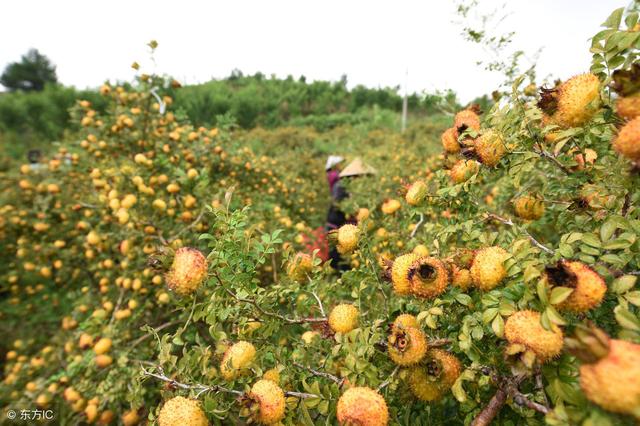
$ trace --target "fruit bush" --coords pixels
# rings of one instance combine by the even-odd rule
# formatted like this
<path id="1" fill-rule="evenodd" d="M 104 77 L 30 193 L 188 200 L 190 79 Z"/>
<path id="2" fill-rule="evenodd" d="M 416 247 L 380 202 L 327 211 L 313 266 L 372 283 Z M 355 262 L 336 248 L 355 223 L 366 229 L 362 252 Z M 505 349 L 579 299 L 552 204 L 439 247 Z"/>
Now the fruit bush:
<path id="1" fill-rule="evenodd" d="M 136 424 L 154 420 L 160 425 L 193 424 L 491 424 L 633 424 L 640 416 L 640 293 L 635 285 L 640 271 L 638 164 L 640 160 L 640 111 L 637 13 L 616 10 L 593 39 L 592 70 L 535 94 L 521 77 L 514 82 L 512 92 L 483 114 L 473 107 L 458 112 L 441 132 L 443 154 L 433 153 L 432 128 L 399 133 L 340 126 L 324 134 L 308 129 L 238 131 L 224 119 L 217 128 L 194 128 L 162 92 L 172 80 L 141 74 L 130 90 L 104 84 L 105 113 L 96 112 L 89 101 L 79 101 L 71 113 L 82 130 L 61 144 L 57 154 L 40 167 L 25 165 L 3 176 L 0 234 L 2 241 L 0 319 L 4 340 L 0 404 L 4 411 L 42 407 L 55 411 L 55 424 Z M 379 172 L 345 182 L 350 195 L 341 206 L 355 220 L 327 236 L 351 267 L 339 276 L 306 244 L 324 219 L 323 145 L 337 142 L 348 153 L 358 152 Z"/>

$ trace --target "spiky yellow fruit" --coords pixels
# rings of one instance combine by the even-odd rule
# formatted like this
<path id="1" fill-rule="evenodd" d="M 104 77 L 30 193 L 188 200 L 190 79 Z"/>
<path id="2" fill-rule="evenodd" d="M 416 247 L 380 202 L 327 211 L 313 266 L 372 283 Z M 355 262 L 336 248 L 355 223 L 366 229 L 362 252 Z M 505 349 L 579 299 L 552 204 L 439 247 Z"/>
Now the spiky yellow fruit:
<path id="1" fill-rule="evenodd" d="M 268 380 L 272 381 L 277 384 L 280 382 L 280 373 L 278 369 L 279 368 L 273 368 L 264 372 L 262 376 L 264 380 Z"/>
<path id="2" fill-rule="evenodd" d="M 585 312 L 598 306 L 602 301 L 606 292 L 607 288 L 605 281 L 598 273 L 584 263 L 577 261 L 560 260 L 556 266 L 546 268 L 545 273 L 545 279 L 551 285 L 572 288 L 573 292 L 563 301 L 556 306 L 560 309 L 575 312 Z"/>
<path id="3" fill-rule="evenodd" d="M 529 195 L 525 195 L 518 198 L 514 201 L 514 209 L 517 216 L 523 219 L 528 220 L 536 220 L 542 217 L 545 210 L 545 206 L 543 201 L 535 197 Z"/>
<path id="4" fill-rule="evenodd" d="M 304 282 L 307 278 L 308 274 L 312 271 L 313 267 L 313 263 L 312 258 L 309 254 L 303 253 L 297 253 L 294 257 L 289 263 L 287 270 L 287 274 L 290 278 L 299 283 Z"/>
<path id="5" fill-rule="evenodd" d="M 470 178 L 479 171 L 480 167 L 480 163 L 474 160 L 469 160 L 461 159 L 453 165 L 449 172 L 450 177 L 454 183 L 458 184 L 466 182 Z"/>
<path id="6" fill-rule="evenodd" d="M 223 356 L 220 366 L 220 372 L 225 380 L 232 380 L 245 373 L 253 361 L 256 353 L 255 347 L 251 343 L 244 341 L 240 341 L 229 347 Z"/>
<path id="7" fill-rule="evenodd" d="M 422 401 L 431 402 L 440 400 L 447 394 L 461 373 L 461 363 L 455 356 L 443 350 L 437 349 L 433 349 L 428 352 L 425 360 L 423 364 L 414 367 L 409 370 L 407 378 L 410 389 L 415 396 Z"/>
<path id="8" fill-rule="evenodd" d="M 491 290 L 501 283 L 506 276 L 507 272 L 504 263 L 509 254 L 500 247 L 494 246 L 481 249 L 476 253 L 473 259 L 470 271 L 473 282 L 475 286 L 482 290 L 487 291 Z"/>
<path id="9" fill-rule="evenodd" d="M 419 328 L 419 324 L 416 317 L 410 314 L 402 314 L 397 316 L 393 323 L 393 327 L 402 328 L 407 328 L 411 327 L 415 328 Z"/>
<path id="10" fill-rule="evenodd" d="M 158 426 L 183 426 L 187 425 L 196 426 L 207 426 L 209 423 L 207 418 L 198 401 L 193 400 L 178 396 L 165 402 L 158 416 Z"/>
<path id="11" fill-rule="evenodd" d="M 480 119 L 477 113 L 470 109 L 465 109 L 457 113 L 454 118 L 454 127 L 458 133 L 463 133 L 466 129 L 471 129 L 475 131 L 480 131 Z"/>
<path id="12" fill-rule="evenodd" d="M 559 355 L 563 346 L 563 334 L 560 328 L 556 325 L 552 323 L 551 330 L 547 330 L 540 324 L 541 316 L 539 312 L 528 310 L 523 310 L 515 313 L 508 318 L 505 324 L 504 330 L 507 341 L 513 345 L 522 345 L 525 349 L 534 353 L 538 359 L 543 362 Z"/>
<path id="13" fill-rule="evenodd" d="M 640 418 L 640 345 L 621 340 L 611 339 L 609 343 L 609 353 L 594 363 L 580 365 L 580 385 L 586 397 L 594 403 L 607 410 L 618 413 L 627 414 Z"/>
<path id="14" fill-rule="evenodd" d="M 337 418 L 340 425 L 347 426 L 353 425 L 364 426 L 384 426 L 388 424 L 389 418 L 387 405 L 383 397 L 376 391 L 367 387 L 351 387 L 339 398 L 337 406 Z"/>
<path id="15" fill-rule="evenodd" d="M 359 228 L 352 224 L 345 224 L 338 229 L 337 234 L 337 249 L 340 254 L 346 254 L 350 253 L 356 249 L 358 244 L 359 234 Z"/>
<path id="16" fill-rule="evenodd" d="M 621 97 L 616 101 L 616 111 L 619 116 L 627 120 L 631 120 L 639 116 L 640 116 L 640 94 L 636 94 L 631 96 Z"/>
<path id="17" fill-rule="evenodd" d="M 406 295 L 411 293 L 411 281 L 409 277 L 410 266 L 420 257 L 414 253 L 409 253 L 398 257 L 397 257 L 393 263 L 391 270 L 391 277 L 393 288 L 396 294 L 401 295 Z"/>
<path id="18" fill-rule="evenodd" d="M 277 423 L 283 419 L 285 415 L 285 399 L 283 390 L 273 381 L 269 380 L 258 380 L 252 387 L 248 396 L 257 404 L 258 408 L 253 414 L 253 419 L 260 424 L 269 425 Z"/>
<path id="19" fill-rule="evenodd" d="M 441 137 L 442 146 L 447 153 L 451 153 L 453 154 L 457 153 L 462 149 L 458 141 L 458 133 L 456 129 L 452 127 L 444 131 Z"/>
<path id="20" fill-rule="evenodd" d="M 474 145 L 476 154 L 477 154 L 483 164 L 490 167 L 497 165 L 506 152 L 505 142 L 501 134 L 493 129 L 490 129 L 482 134 L 479 138 L 477 138 Z"/>
<path id="21" fill-rule="evenodd" d="M 599 99 L 600 83 L 598 77 L 589 73 L 573 77 L 565 82 L 559 87 L 558 92 L 557 111 L 554 115 L 554 119 L 563 127 L 567 128 L 581 126 L 589 121 L 597 111 L 600 105 Z"/>
<path id="22" fill-rule="evenodd" d="M 208 265 L 206 258 L 199 250 L 189 247 L 182 247 L 177 250 L 171 268 L 166 277 L 169 288 L 182 295 L 186 295 L 194 292 L 199 287 L 206 277 Z"/>
<path id="23" fill-rule="evenodd" d="M 389 199 L 384 202 L 381 207 L 381 211 L 385 214 L 389 215 L 395 213 L 401 207 L 401 203 L 398 200 L 394 199 Z"/>
<path id="24" fill-rule="evenodd" d="M 358 326 L 358 321 L 359 311 L 354 305 L 348 304 L 340 304 L 335 306 L 330 313 L 328 321 L 330 327 L 334 332 L 347 333 L 354 329 Z"/>
<path id="25" fill-rule="evenodd" d="M 468 290 L 472 283 L 471 273 L 470 273 L 469 269 L 459 267 L 459 266 L 455 264 L 451 266 L 451 281 L 452 285 L 458 287 L 464 291 Z"/>
<path id="26" fill-rule="evenodd" d="M 411 284 L 411 293 L 417 296 L 425 298 L 434 298 L 444 292 L 449 283 L 449 274 L 443 262 L 438 259 L 431 257 L 420 257 L 411 264 L 409 270 L 409 277 Z"/>
<path id="27" fill-rule="evenodd" d="M 416 206 L 423 202 L 428 194 L 428 187 L 426 183 L 422 180 L 418 180 L 409 187 L 405 197 L 406 202 L 410 205 Z"/>
<path id="28" fill-rule="evenodd" d="M 418 244 L 412 251 L 413 253 L 419 256 L 429 256 L 430 253 L 428 248 L 423 244 Z"/>
<path id="29" fill-rule="evenodd" d="M 640 161 L 640 116 L 632 120 L 623 126 L 617 136 L 613 141 L 613 149 L 631 161 Z"/>
<path id="30" fill-rule="evenodd" d="M 419 328 L 411 327 L 404 328 L 394 327 L 391 332 L 388 338 L 388 352 L 390 357 L 397 365 L 404 366 L 414 365 L 423 359 L 427 351 L 428 347 L 425 334 Z"/>

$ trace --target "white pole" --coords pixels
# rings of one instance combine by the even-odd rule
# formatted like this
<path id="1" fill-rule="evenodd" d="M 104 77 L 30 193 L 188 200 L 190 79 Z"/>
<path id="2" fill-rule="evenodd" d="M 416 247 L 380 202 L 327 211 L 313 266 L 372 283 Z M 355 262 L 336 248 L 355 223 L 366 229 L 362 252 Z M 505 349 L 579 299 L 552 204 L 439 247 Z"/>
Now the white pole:
<path id="1" fill-rule="evenodd" d="M 407 93 L 408 95 L 408 68 L 406 69 L 405 78 L 404 93 L 402 111 L 402 115 L 401 132 L 404 133 L 406 129 L 407 122 L 408 104 Z"/>

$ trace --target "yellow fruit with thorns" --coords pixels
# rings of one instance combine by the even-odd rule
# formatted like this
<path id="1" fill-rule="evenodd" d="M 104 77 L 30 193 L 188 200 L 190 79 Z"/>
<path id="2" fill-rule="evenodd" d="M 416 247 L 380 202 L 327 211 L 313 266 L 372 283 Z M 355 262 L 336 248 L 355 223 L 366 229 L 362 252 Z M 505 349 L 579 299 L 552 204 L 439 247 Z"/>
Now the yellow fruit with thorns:
<path id="1" fill-rule="evenodd" d="M 516 345 L 520 346 L 521 351 L 531 351 L 539 361 L 544 362 L 559 355 L 563 346 L 563 334 L 560 328 L 554 324 L 551 325 L 551 330 L 546 330 L 541 323 L 541 316 L 539 312 L 528 310 L 523 310 L 515 313 L 508 318 L 505 324 L 504 330 L 505 336 L 510 345 Z"/>
<path id="2" fill-rule="evenodd" d="M 430 253 L 428 248 L 423 244 L 418 244 L 412 251 L 413 253 L 419 256 L 429 256 Z"/>
<path id="3" fill-rule="evenodd" d="M 497 131 L 490 129 L 482 134 L 479 138 L 477 138 L 474 145 L 476 154 L 480 159 L 481 163 L 489 167 L 496 166 L 500 161 L 506 152 L 506 148 L 504 140 L 501 134 Z"/>
<path id="4" fill-rule="evenodd" d="M 449 274 L 443 262 L 438 259 L 431 257 L 420 257 L 410 265 L 408 277 L 411 283 L 411 293 L 417 296 L 425 298 L 433 298 L 443 293 L 449 284 Z"/>
<path id="5" fill-rule="evenodd" d="M 256 353 L 256 349 L 251 343 L 244 341 L 239 341 L 228 348 L 223 356 L 220 366 L 220 371 L 224 379 L 230 381 L 247 372 L 255 357 Z"/>
<path id="6" fill-rule="evenodd" d="M 475 286 L 480 289 L 486 291 L 491 290 L 501 283 L 506 276 L 507 272 L 504 263 L 509 254 L 500 247 L 495 246 L 481 249 L 476 253 L 473 259 L 470 271 L 471 277 Z"/>
<path id="7" fill-rule="evenodd" d="M 358 325 L 359 310 L 351 304 L 339 304 L 333 308 L 329 316 L 328 321 L 329 326 L 334 332 L 347 333 L 355 329 Z"/>
<path id="8" fill-rule="evenodd" d="M 416 317 L 410 314 L 402 314 L 395 318 L 393 323 L 393 327 L 402 328 L 407 328 L 411 327 L 415 328 L 419 328 L 419 324 Z"/>
<path id="9" fill-rule="evenodd" d="M 574 289 L 566 299 L 556 306 L 560 309 L 573 312 L 586 312 L 598 306 L 602 301 L 607 290 L 606 284 L 603 278 L 591 268 L 582 262 L 574 261 L 561 260 L 554 266 L 545 268 L 545 281 L 554 287 L 559 286 Z"/>
<path id="10" fill-rule="evenodd" d="M 418 328 L 412 327 L 394 327 L 391 332 L 388 338 L 388 353 L 393 362 L 401 366 L 408 366 L 416 364 L 424 358 L 428 348 L 425 333 Z"/>
<path id="11" fill-rule="evenodd" d="M 640 161 L 640 116 L 632 120 L 623 126 L 613 141 L 613 147 L 615 151 L 630 160 L 635 162 Z"/>
<path id="12" fill-rule="evenodd" d="M 389 419 L 388 409 L 384 398 L 376 391 L 367 387 L 351 387 L 339 398 L 337 406 L 337 419 L 340 425 L 347 426 L 355 425 L 362 426 L 387 426 Z"/>
<path id="13" fill-rule="evenodd" d="M 442 145 L 445 151 L 452 154 L 458 153 L 462 149 L 458 141 L 458 131 L 454 128 L 449 128 L 442 133 L 441 139 Z"/>
<path id="14" fill-rule="evenodd" d="M 543 201 L 535 197 L 529 195 L 525 195 L 517 198 L 514 202 L 514 209 L 517 216 L 523 219 L 528 220 L 535 220 L 540 219 L 543 215 L 545 210 L 545 206 Z"/>
<path id="15" fill-rule="evenodd" d="M 477 113 L 470 109 L 465 109 L 457 113 L 454 118 L 454 127 L 459 134 L 464 132 L 465 130 L 470 129 L 476 131 L 480 131 L 480 119 Z"/>
<path id="16" fill-rule="evenodd" d="M 207 426 L 209 423 L 207 418 L 198 401 L 178 396 L 165 402 L 159 414 L 157 420 L 159 426 Z"/>
<path id="17" fill-rule="evenodd" d="M 437 349 L 431 349 L 427 354 L 423 363 L 408 370 L 407 380 L 411 391 L 420 401 L 433 402 L 442 399 L 450 390 L 453 385 L 460 375 L 462 367 L 460 361 L 453 355 L 443 350 Z"/>
<path id="18" fill-rule="evenodd" d="M 609 411 L 624 414 L 629 414 L 640 420 L 640 345 L 622 340 L 610 339 L 608 343 L 608 353 L 591 363 L 586 363 L 580 366 L 580 385 L 587 399 Z"/>
<path id="19" fill-rule="evenodd" d="M 639 116 L 640 116 L 640 94 L 635 94 L 635 95 L 623 97 L 618 98 L 615 105 L 616 109 L 616 113 L 621 117 L 627 120 L 631 120 Z"/>
<path id="20" fill-rule="evenodd" d="M 289 263 L 287 270 L 287 275 L 293 280 L 299 283 L 303 282 L 307 279 L 308 275 L 313 269 L 313 263 L 312 258 L 309 254 L 303 253 L 297 253 L 294 257 Z"/>
<path id="21" fill-rule="evenodd" d="M 272 381 L 277 384 L 280 382 L 280 373 L 278 369 L 279 368 L 273 368 L 264 372 L 262 376 L 264 380 L 268 380 Z"/>
<path id="22" fill-rule="evenodd" d="M 426 183 L 422 180 L 418 180 L 409 187 L 405 197 L 406 202 L 410 205 L 415 206 L 419 205 L 424 201 L 428 194 L 428 187 Z"/>
<path id="23" fill-rule="evenodd" d="M 557 106 L 557 110 L 553 117 L 559 125 L 566 128 L 582 126 L 590 120 L 598 110 L 600 105 L 600 82 L 597 76 L 589 73 L 573 77 L 562 84 L 558 89 Z"/>
<path id="24" fill-rule="evenodd" d="M 346 254 L 350 253 L 356 249 L 358 244 L 359 234 L 359 229 L 357 226 L 350 224 L 346 224 L 337 229 L 337 249 L 340 254 Z"/>
<path id="25" fill-rule="evenodd" d="M 453 165 L 453 166 L 449 171 L 449 175 L 453 182 L 457 184 L 464 183 L 480 170 L 480 163 L 474 160 L 461 159 Z"/>
<path id="26" fill-rule="evenodd" d="M 457 265 L 453 264 L 451 267 L 451 281 L 452 285 L 459 288 L 464 291 L 468 290 L 471 286 L 473 282 L 469 269 L 463 268 Z"/>
<path id="27" fill-rule="evenodd" d="M 208 266 L 207 261 L 203 254 L 198 249 L 187 247 L 182 247 L 177 250 L 171 268 L 166 277 L 169 288 L 182 295 L 187 295 L 197 290 L 207 276 L 207 270 Z"/>
<path id="28" fill-rule="evenodd" d="M 420 257 L 414 253 L 407 253 L 409 254 L 402 255 L 396 258 L 391 268 L 391 279 L 394 291 L 397 295 L 406 295 L 411 293 L 411 281 L 409 275 L 411 265 Z"/>
<path id="29" fill-rule="evenodd" d="M 253 420 L 264 425 L 271 425 L 279 422 L 285 417 L 285 399 L 283 390 L 273 381 L 269 380 L 258 380 L 252 387 L 248 396 L 254 403 L 256 408 L 253 412 Z"/>

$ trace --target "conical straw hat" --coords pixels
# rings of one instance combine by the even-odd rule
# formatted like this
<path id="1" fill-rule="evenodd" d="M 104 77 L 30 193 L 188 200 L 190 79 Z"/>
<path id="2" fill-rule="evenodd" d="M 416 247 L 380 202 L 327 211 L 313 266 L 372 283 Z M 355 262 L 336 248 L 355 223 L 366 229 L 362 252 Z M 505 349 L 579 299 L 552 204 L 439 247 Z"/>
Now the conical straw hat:
<path id="1" fill-rule="evenodd" d="M 376 170 L 372 167 L 366 164 L 359 158 L 356 158 L 344 168 L 340 174 L 340 177 L 345 177 L 362 175 L 373 174 L 377 174 Z"/>

